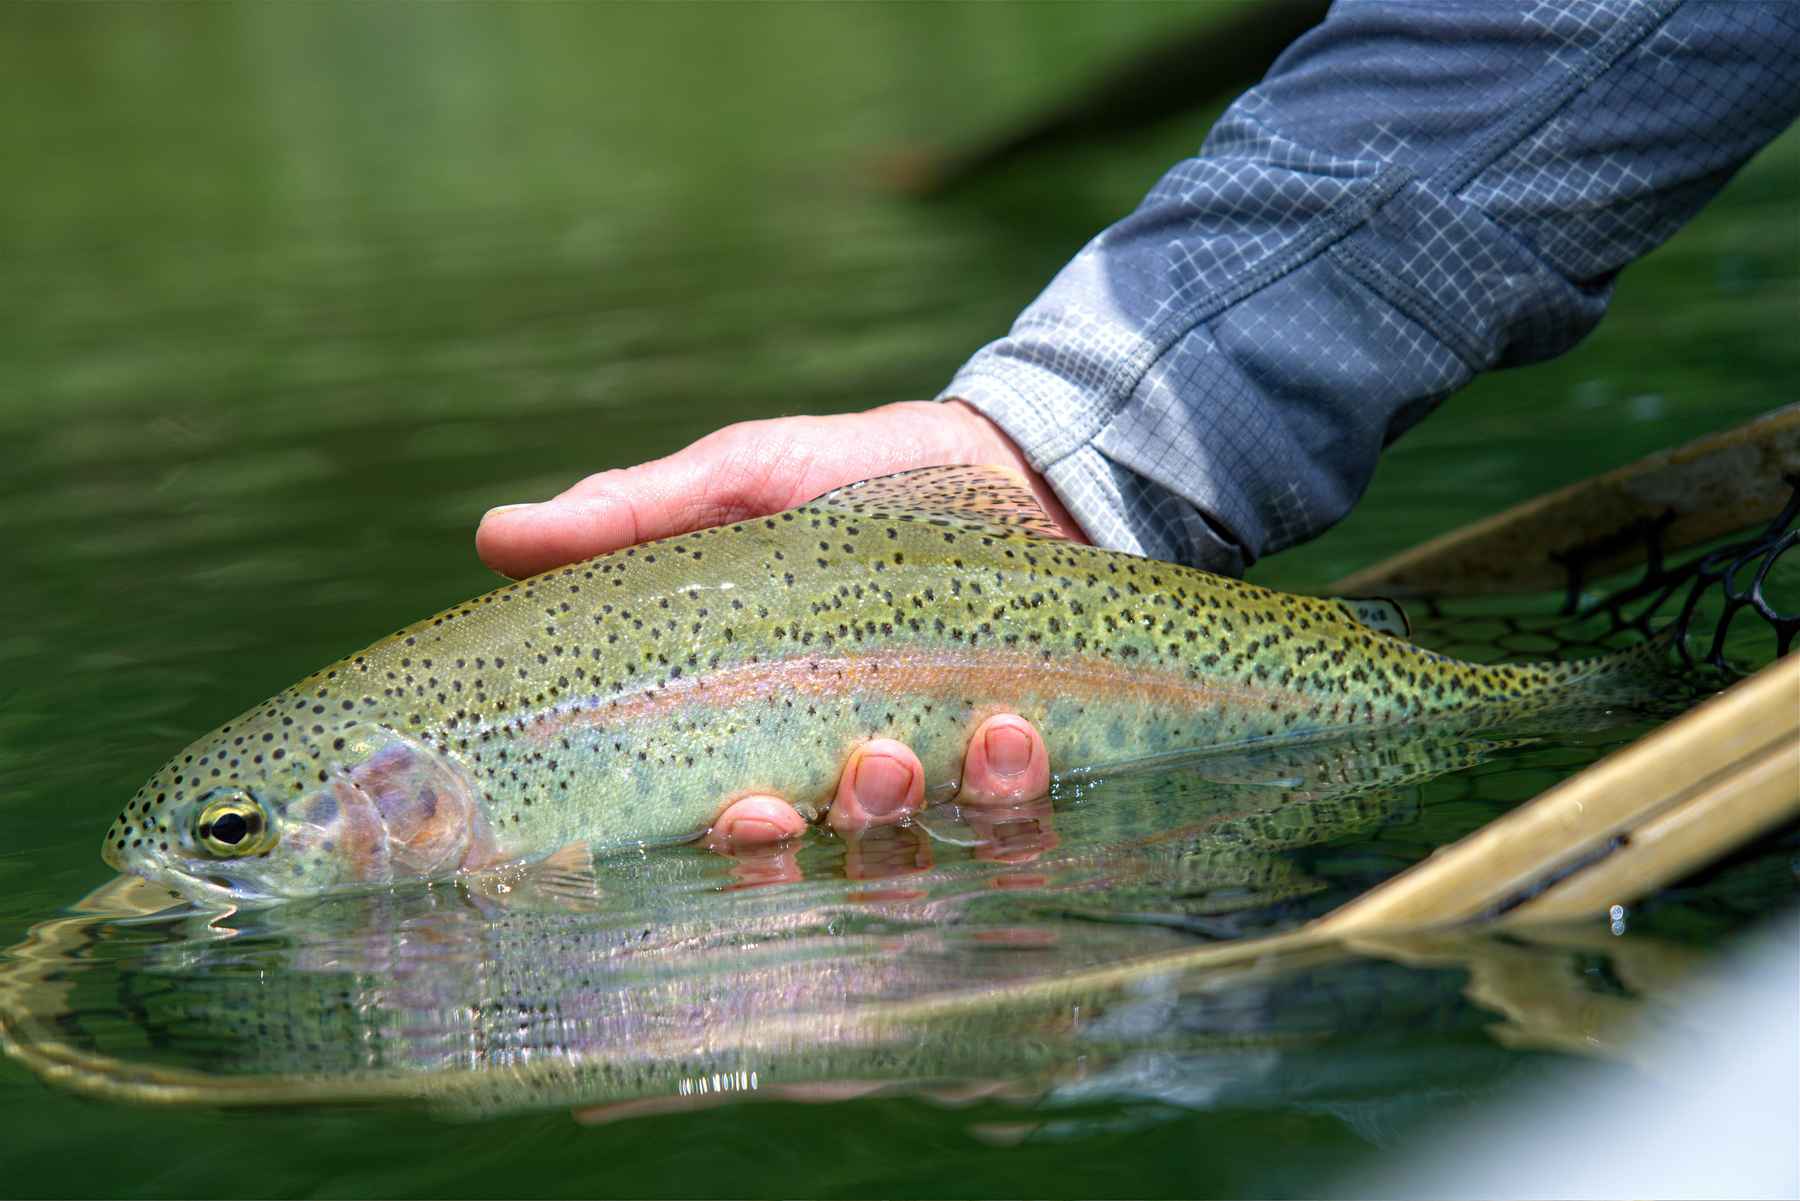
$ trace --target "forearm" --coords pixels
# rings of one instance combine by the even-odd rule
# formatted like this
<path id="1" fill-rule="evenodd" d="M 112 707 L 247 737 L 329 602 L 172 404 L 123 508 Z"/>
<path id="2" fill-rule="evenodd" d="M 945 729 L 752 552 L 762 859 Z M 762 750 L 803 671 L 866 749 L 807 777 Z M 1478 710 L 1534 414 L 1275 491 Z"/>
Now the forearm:
<path id="1" fill-rule="evenodd" d="M 1738 0 L 1445 6 L 1364 1 L 1341 3 L 1224 116 L 1199 155 L 1176 166 L 1133 214 L 1089 243 L 1003 338 L 977 353 L 948 387 L 1003 427 L 1098 543 L 1228 571 L 1314 535 L 1341 517 L 1364 491 L 1381 448 L 1481 370 L 1549 357 L 1575 344 L 1602 317 L 1615 273 L 1670 235 L 1800 109 L 1800 7 Z"/>

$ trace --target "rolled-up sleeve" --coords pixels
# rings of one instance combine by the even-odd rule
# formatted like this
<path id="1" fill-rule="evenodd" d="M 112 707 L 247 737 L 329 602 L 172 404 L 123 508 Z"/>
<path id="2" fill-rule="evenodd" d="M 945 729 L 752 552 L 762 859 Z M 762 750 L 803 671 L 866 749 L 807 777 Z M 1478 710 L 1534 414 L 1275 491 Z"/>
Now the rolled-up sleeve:
<path id="1" fill-rule="evenodd" d="M 1781 0 L 1474 0 L 1343 0 L 1217 123 L 1198 156 L 1173 167 L 1133 214 L 1094 238 L 1001 338 L 976 353 L 943 393 L 969 401 L 1007 431 L 1099 544 L 1234 573 L 1259 557 L 1313 537 L 1343 516 L 1365 490 L 1381 449 L 1479 371 L 1552 357 L 1575 344 L 1602 318 L 1617 271 L 1667 238 L 1800 111 L 1800 4 Z"/>

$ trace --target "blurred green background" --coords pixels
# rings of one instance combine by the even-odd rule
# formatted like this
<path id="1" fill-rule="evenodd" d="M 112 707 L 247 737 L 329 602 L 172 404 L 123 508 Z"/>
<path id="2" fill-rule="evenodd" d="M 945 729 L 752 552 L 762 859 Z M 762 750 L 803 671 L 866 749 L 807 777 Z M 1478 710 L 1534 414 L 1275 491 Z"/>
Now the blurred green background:
<path id="1" fill-rule="evenodd" d="M 175 744 L 373 636 L 492 584 L 472 553 L 473 524 L 488 505 L 545 497 L 585 473 L 662 454 L 729 420 L 925 397 L 1012 318 L 1086 238 L 1129 210 L 1167 166 L 1197 148 L 1213 115 L 1202 109 L 1115 141 L 1035 155 L 935 204 L 908 202 L 877 187 L 883 162 L 912 147 L 957 144 L 1026 117 L 1126 53 L 1230 11 L 1220 3 L 1046 5 L 10 5 L 0 11 L 0 261 L 0 539 L 8 553 L 0 604 L 0 942 L 102 880 L 96 842 L 122 799 Z M 895 1099 L 817 1111 L 766 1104 L 703 1119 L 657 1119 L 579 1142 L 553 1117 L 462 1130 L 407 1117 L 153 1114 L 74 1102 L 8 1065 L 0 1073 L 10 1190 L 66 1194 L 934 1194 L 1281 1192 L 1361 1142 L 1328 1117 L 1107 1127 L 1051 1147 L 993 1149 L 928 1107 Z M 1255 579 L 1304 588 L 1525 497 L 1790 401 L 1800 370 L 1800 138 L 1790 131 L 1674 242 L 1625 274 L 1604 328 L 1560 362 L 1482 379 L 1393 449 L 1362 509 L 1319 542 L 1258 566 Z"/>

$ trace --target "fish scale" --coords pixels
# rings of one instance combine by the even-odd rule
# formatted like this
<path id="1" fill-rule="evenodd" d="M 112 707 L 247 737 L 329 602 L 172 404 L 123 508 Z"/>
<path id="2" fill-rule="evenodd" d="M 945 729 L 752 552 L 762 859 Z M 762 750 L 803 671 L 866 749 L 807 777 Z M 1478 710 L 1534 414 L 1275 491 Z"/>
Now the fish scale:
<path id="1" fill-rule="evenodd" d="M 985 716 L 1015 711 L 1037 724 L 1058 770 L 1141 759 L 1184 749 L 1305 738 L 1440 715 L 1495 719 L 1622 676 L 1617 660 L 1490 666 L 1453 661 L 1366 624 L 1394 614 L 1391 604 L 1293 596 L 1201 571 L 1052 538 L 1047 520 L 1015 478 L 997 469 L 958 468 L 906 473 L 840 489 L 798 509 L 626 549 L 503 587 L 417 623 L 309 677 L 196 742 L 150 779 L 115 822 L 104 849 L 111 864 L 232 899 L 303 894 L 540 857 L 573 842 L 600 848 L 688 839 L 705 829 L 730 799 L 755 791 L 785 796 L 811 820 L 827 807 L 846 755 L 865 738 L 898 737 L 919 754 L 930 795 L 954 791 L 968 737 Z"/>

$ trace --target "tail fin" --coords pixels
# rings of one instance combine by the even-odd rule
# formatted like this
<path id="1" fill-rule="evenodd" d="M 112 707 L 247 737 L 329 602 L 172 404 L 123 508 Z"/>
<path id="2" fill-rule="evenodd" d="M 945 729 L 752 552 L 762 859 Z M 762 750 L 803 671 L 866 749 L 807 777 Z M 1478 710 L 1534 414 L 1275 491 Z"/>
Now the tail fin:
<path id="1" fill-rule="evenodd" d="M 1598 696 L 1618 693 L 1641 694 L 1648 688 L 1668 679 L 1671 653 L 1679 642 L 1680 632 L 1677 623 L 1670 623 L 1640 644 L 1621 651 L 1585 659 L 1568 661 L 1558 665 L 1555 685 L 1580 689 Z"/>

